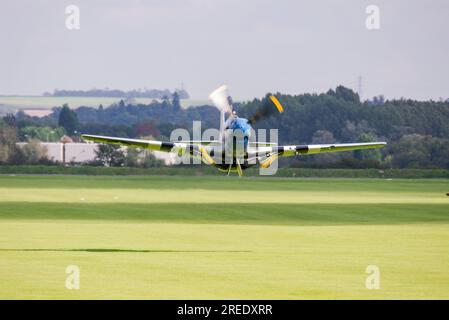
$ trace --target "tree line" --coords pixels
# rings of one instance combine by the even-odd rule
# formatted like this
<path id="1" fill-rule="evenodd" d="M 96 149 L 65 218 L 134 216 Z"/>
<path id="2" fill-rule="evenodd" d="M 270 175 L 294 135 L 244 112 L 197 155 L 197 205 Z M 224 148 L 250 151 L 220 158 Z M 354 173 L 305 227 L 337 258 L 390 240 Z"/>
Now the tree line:
<path id="1" fill-rule="evenodd" d="M 387 100 L 379 98 L 367 101 L 360 101 L 358 94 L 347 88 L 340 86 L 325 93 L 313 94 L 287 95 L 279 93 L 275 94 L 284 107 L 284 114 L 275 114 L 256 123 L 255 128 L 278 128 L 280 144 L 336 143 L 353 142 L 387 141 L 388 147 L 381 149 L 288 158 L 282 160 L 284 166 L 298 167 L 387 168 L 449 168 L 449 101 L 419 101 L 407 99 L 399 99 Z M 208 105 L 184 109 L 180 107 L 179 96 L 174 95 L 170 100 L 167 96 L 161 101 L 154 101 L 149 104 L 126 103 L 122 100 L 108 107 L 80 107 L 73 110 L 66 106 L 55 108 L 51 115 L 41 118 L 30 117 L 20 112 L 13 116 L 17 131 L 17 140 L 25 140 L 25 131 L 28 137 L 41 139 L 45 133 L 38 133 L 40 127 L 54 130 L 63 127 L 65 134 L 77 136 L 80 132 L 85 133 L 118 136 L 133 138 L 140 137 L 150 137 L 167 141 L 172 130 L 179 127 L 192 131 L 192 121 L 202 121 L 202 129 L 219 127 L 219 113 L 217 109 Z M 260 109 L 267 106 L 267 97 L 241 103 L 235 103 L 234 107 L 239 116 L 248 118 Z"/>
<path id="2" fill-rule="evenodd" d="M 163 99 L 163 97 L 172 98 L 175 93 L 182 99 L 188 99 L 189 95 L 187 91 L 183 89 L 177 89 L 173 91 L 166 89 L 162 90 L 154 89 L 137 89 L 126 91 L 122 90 L 105 88 L 105 89 L 76 90 L 55 89 L 52 93 L 46 92 L 42 95 L 46 96 L 67 97 L 103 97 L 126 98 L 144 98 Z"/>
<path id="3" fill-rule="evenodd" d="M 256 127 L 267 128 L 279 128 L 279 140 L 283 143 L 290 144 L 299 143 L 331 143 L 383 141 L 388 142 L 388 147 L 378 150 L 356 151 L 351 154 L 345 153 L 328 154 L 302 158 L 289 159 L 289 164 L 293 166 L 319 166 L 358 167 L 356 166 L 407 168 L 449 168 L 449 101 L 419 101 L 408 99 L 403 99 L 368 101 L 360 101 L 358 94 L 347 88 L 340 86 L 333 90 L 320 94 L 285 95 L 278 92 L 276 95 L 283 105 L 285 110 L 283 114 L 277 114 L 258 123 Z M 258 108 L 266 102 L 266 97 L 240 105 L 238 111 L 241 116 L 249 116 Z"/>

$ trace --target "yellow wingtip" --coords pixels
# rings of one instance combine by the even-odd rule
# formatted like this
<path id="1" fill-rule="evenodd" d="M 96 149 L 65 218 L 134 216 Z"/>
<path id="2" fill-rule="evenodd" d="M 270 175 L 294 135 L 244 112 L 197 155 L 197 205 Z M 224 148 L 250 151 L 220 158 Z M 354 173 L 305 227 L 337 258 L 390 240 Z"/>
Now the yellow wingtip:
<path id="1" fill-rule="evenodd" d="M 284 111 L 283 107 L 279 101 L 274 95 L 270 95 L 270 99 L 276 107 L 279 112 L 282 113 Z"/>

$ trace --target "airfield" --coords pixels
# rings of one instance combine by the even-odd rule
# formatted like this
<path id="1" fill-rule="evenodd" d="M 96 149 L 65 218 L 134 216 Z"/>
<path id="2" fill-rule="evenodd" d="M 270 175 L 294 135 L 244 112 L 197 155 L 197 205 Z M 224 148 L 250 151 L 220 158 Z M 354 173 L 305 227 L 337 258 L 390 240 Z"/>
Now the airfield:
<path id="1" fill-rule="evenodd" d="M 43 96 L 0 96 L 0 111 L 5 114 L 8 113 L 14 113 L 18 111 L 40 111 L 50 113 L 52 108 L 61 106 L 66 103 L 72 108 L 76 108 L 80 106 L 95 107 L 99 107 L 99 105 L 108 106 L 115 103 L 119 103 L 122 99 L 126 101 L 126 97 L 121 98 L 107 97 L 59 97 L 49 96 L 51 97 Z M 192 106 L 204 105 L 209 103 L 209 100 L 193 99 L 181 99 L 181 107 L 186 108 Z M 150 104 L 153 100 L 160 101 L 162 99 L 145 98 L 134 98 L 131 100 L 137 103 Z"/>
<path id="2" fill-rule="evenodd" d="M 449 222 L 449 179 L 367 179 L 266 178 L 151 176 L 136 177 L 47 175 L 1 175 L 0 183 L 0 299 L 326 299 L 447 299 L 449 295 Z M 67 265 L 77 265 L 80 269 L 80 290 L 70 290 L 65 287 Z M 365 282 L 369 275 L 365 271 L 370 264 L 380 269 L 380 289 L 366 289 Z"/>

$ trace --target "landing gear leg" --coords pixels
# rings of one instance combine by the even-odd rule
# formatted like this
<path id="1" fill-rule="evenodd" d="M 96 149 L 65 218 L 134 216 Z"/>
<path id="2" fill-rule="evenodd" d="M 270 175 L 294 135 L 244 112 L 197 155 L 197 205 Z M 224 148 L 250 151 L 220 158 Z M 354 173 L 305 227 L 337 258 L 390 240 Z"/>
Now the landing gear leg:
<path id="1" fill-rule="evenodd" d="M 227 175 L 228 176 L 229 176 L 231 171 L 232 165 L 231 163 L 228 168 Z"/>
<path id="2" fill-rule="evenodd" d="M 236 159 L 237 169 L 237 170 L 239 177 L 242 177 L 243 173 L 243 171 L 241 167 L 240 163 L 238 159 Z"/>

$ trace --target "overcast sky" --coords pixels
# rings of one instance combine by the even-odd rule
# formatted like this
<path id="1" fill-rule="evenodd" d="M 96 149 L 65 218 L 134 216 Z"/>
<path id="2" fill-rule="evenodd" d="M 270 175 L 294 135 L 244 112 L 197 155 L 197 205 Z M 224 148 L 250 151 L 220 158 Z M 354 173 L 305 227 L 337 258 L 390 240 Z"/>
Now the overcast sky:
<path id="1" fill-rule="evenodd" d="M 383 94 L 389 98 L 402 96 L 419 99 L 449 98 L 449 1 L 365 0 L 172 0 L 70 0 L 2 0 L 0 14 L 0 37 L 2 41 L 0 52 L 0 94 L 38 94 L 55 89 L 71 89 L 110 88 L 125 89 L 142 88 L 173 89 L 182 83 L 193 98 L 205 99 L 210 91 L 221 84 L 226 83 L 235 99 L 246 99 L 278 91 L 285 93 L 323 92 L 340 84 L 357 89 L 357 76 L 363 75 L 363 98 Z M 80 30 L 68 30 L 65 25 L 65 7 L 75 3 L 80 9 Z M 380 9 L 380 30 L 369 30 L 365 27 L 366 7 L 375 3 Z"/>

